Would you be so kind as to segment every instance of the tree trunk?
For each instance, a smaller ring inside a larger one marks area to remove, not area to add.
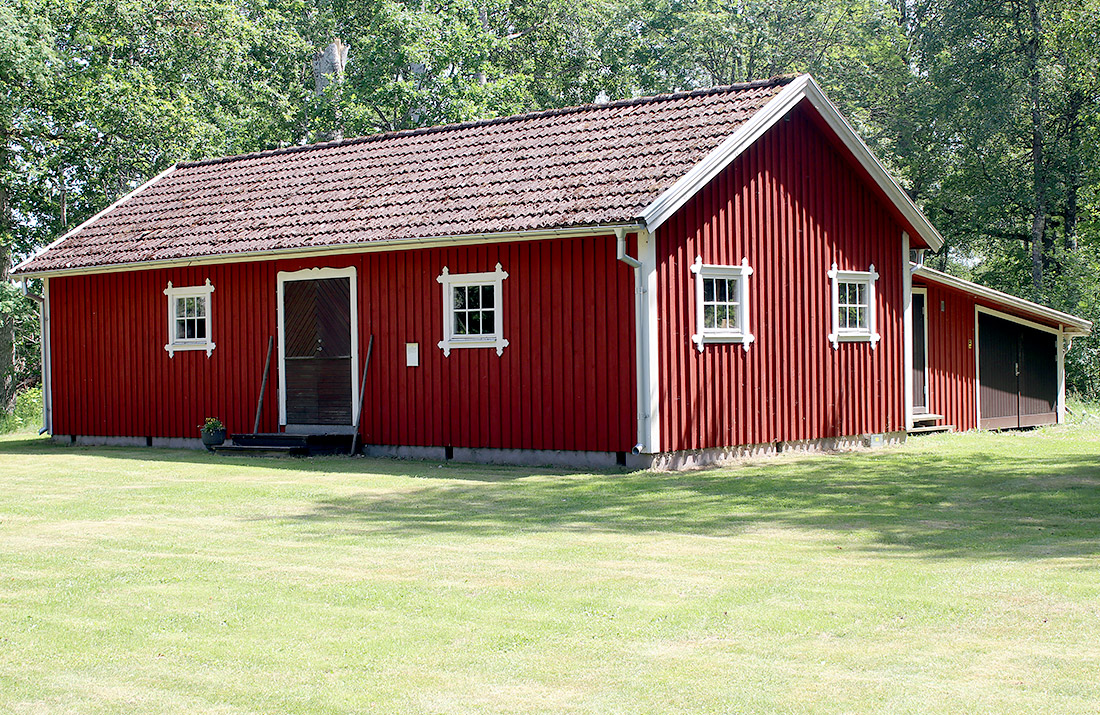
[[[1030,27],[1030,37],[1025,49],[1027,62],[1032,141],[1033,211],[1030,236],[1033,292],[1036,298],[1041,300],[1043,296],[1044,262],[1044,237],[1048,214],[1044,146],[1045,139],[1042,114],[1039,60],[1042,29],[1037,0],[1028,0]]]
[[[14,406],[15,392],[14,365],[15,361],[15,315],[11,312],[0,312],[0,412],[10,412]],[[7,186],[0,182],[0,290],[7,290],[11,267],[12,226],[13,221]],[[0,177],[8,176],[10,157],[6,145],[7,132],[0,129],[0,141],[6,142],[0,149]]]

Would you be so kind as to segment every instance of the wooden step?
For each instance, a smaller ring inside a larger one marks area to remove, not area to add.
[[[908,430],[908,434],[926,434],[944,432],[954,431],[955,427],[954,425],[925,425],[927,426],[914,427]]]
[[[235,453],[263,455],[263,450],[270,450],[272,455],[327,455],[348,454],[352,445],[352,435],[346,434],[263,433],[255,434],[233,434],[233,447],[224,447],[219,450],[234,453],[230,450],[240,450]]]
[[[233,434],[233,442],[235,446],[257,446],[274,447],[278,446],[303,447],[308,446],[309,434],[269,433],[257,433],[255,434]]]
[[[214,447],[213,451],[217,454],[236,456],[275,457],[300,456],[308,456],[309,452],[305,446],[275,445],[239,445],[235,444]]]
[[[943,415],[932,413],[920,413],[918,414],[914,414],[913,419],[914,424],[939,421],[945,417]]]

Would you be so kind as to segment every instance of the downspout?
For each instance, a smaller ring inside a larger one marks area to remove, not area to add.
[[[50,404],[48,382],[48,354],[47,350],[48,322],[47,302],[45,298],[29,291],[26,279],[21,282],[23,295],[37,303],[39,308],[41,367],[41,378],[43,389],[43,408],[42,427],[38,434],[40,435],[50,431]]]
[[[646,452],[645,437],[648,433],[646,409],[648,405],[648,396],[645,388],[648,378],[648,355],[646,334],[648,322],[644,315],[643,307],[642,262],[638,259],[627,254],[627,246],[626,237],[628,229],[623,227],[615,227],[616,242],[616,258],[634,270],[635,286],[636,382],[637,416],[637,433],[638,441],[631,451],[635,455]]]

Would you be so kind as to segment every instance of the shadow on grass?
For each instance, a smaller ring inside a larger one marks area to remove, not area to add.
[[[585,474],[560,470],[339,458],[283,461],[232,460],[183,451],[106,448],[81,448],[110,457],[215,465],[240,464],[308,472],[400,475],[417,480],[413,488],[322,499],[297,515],[276,517],[323,535],[376,532],[494,535],[526,531],[557,530],[726,536],[757,528],[789,527],[867,536],[877,547],[928,556],[974,556],[1034,559],[1100,554],[1100,465],[1095,454],[1070,450],[1038,457],[1012,455],[1012,443],[1000,444],[1001,454],[952,447],[945,453],[911,450],[824,455],[766,460],[735,468],[684,473],[612,472]],[[0,442],[0,455],[50,453],[66,449],[35,440]]]

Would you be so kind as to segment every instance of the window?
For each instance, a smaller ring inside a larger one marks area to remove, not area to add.
[[[705,343],[741,343],[746,352],[755,338],[748,329],[748,279],[754,271],[743,258],[740,266],[705,265],[699,256],[690,268],[695,275],[696,332],[691,338],[701,352]]]
[[[881,337],[876,330],[875,286],[878,276],[873,263],[867,271],[839,271],[835,262],[828,273],[832,286],[832,331],[828,336],[835,350],[839,348],[839,342],[870,342],[873,349]]]
[[[163,346],[171,358],[176,351],[189,350],[205,350],[209,358],[215,347],[212,338],[210,296],[214,288],[208,279],[203,286],[176,287],[170,282],[163,292],[167,297],[168,342]]]
[[[451,274],[446,266],[436,280],[442,285],[444,315],[443,338],[438,345],[448,357],[451,350],[458,348],[495,348],[499,356],[510,343],[502,337],[502,283],[508,276],[499,263],[493,272],[462,274]]]

